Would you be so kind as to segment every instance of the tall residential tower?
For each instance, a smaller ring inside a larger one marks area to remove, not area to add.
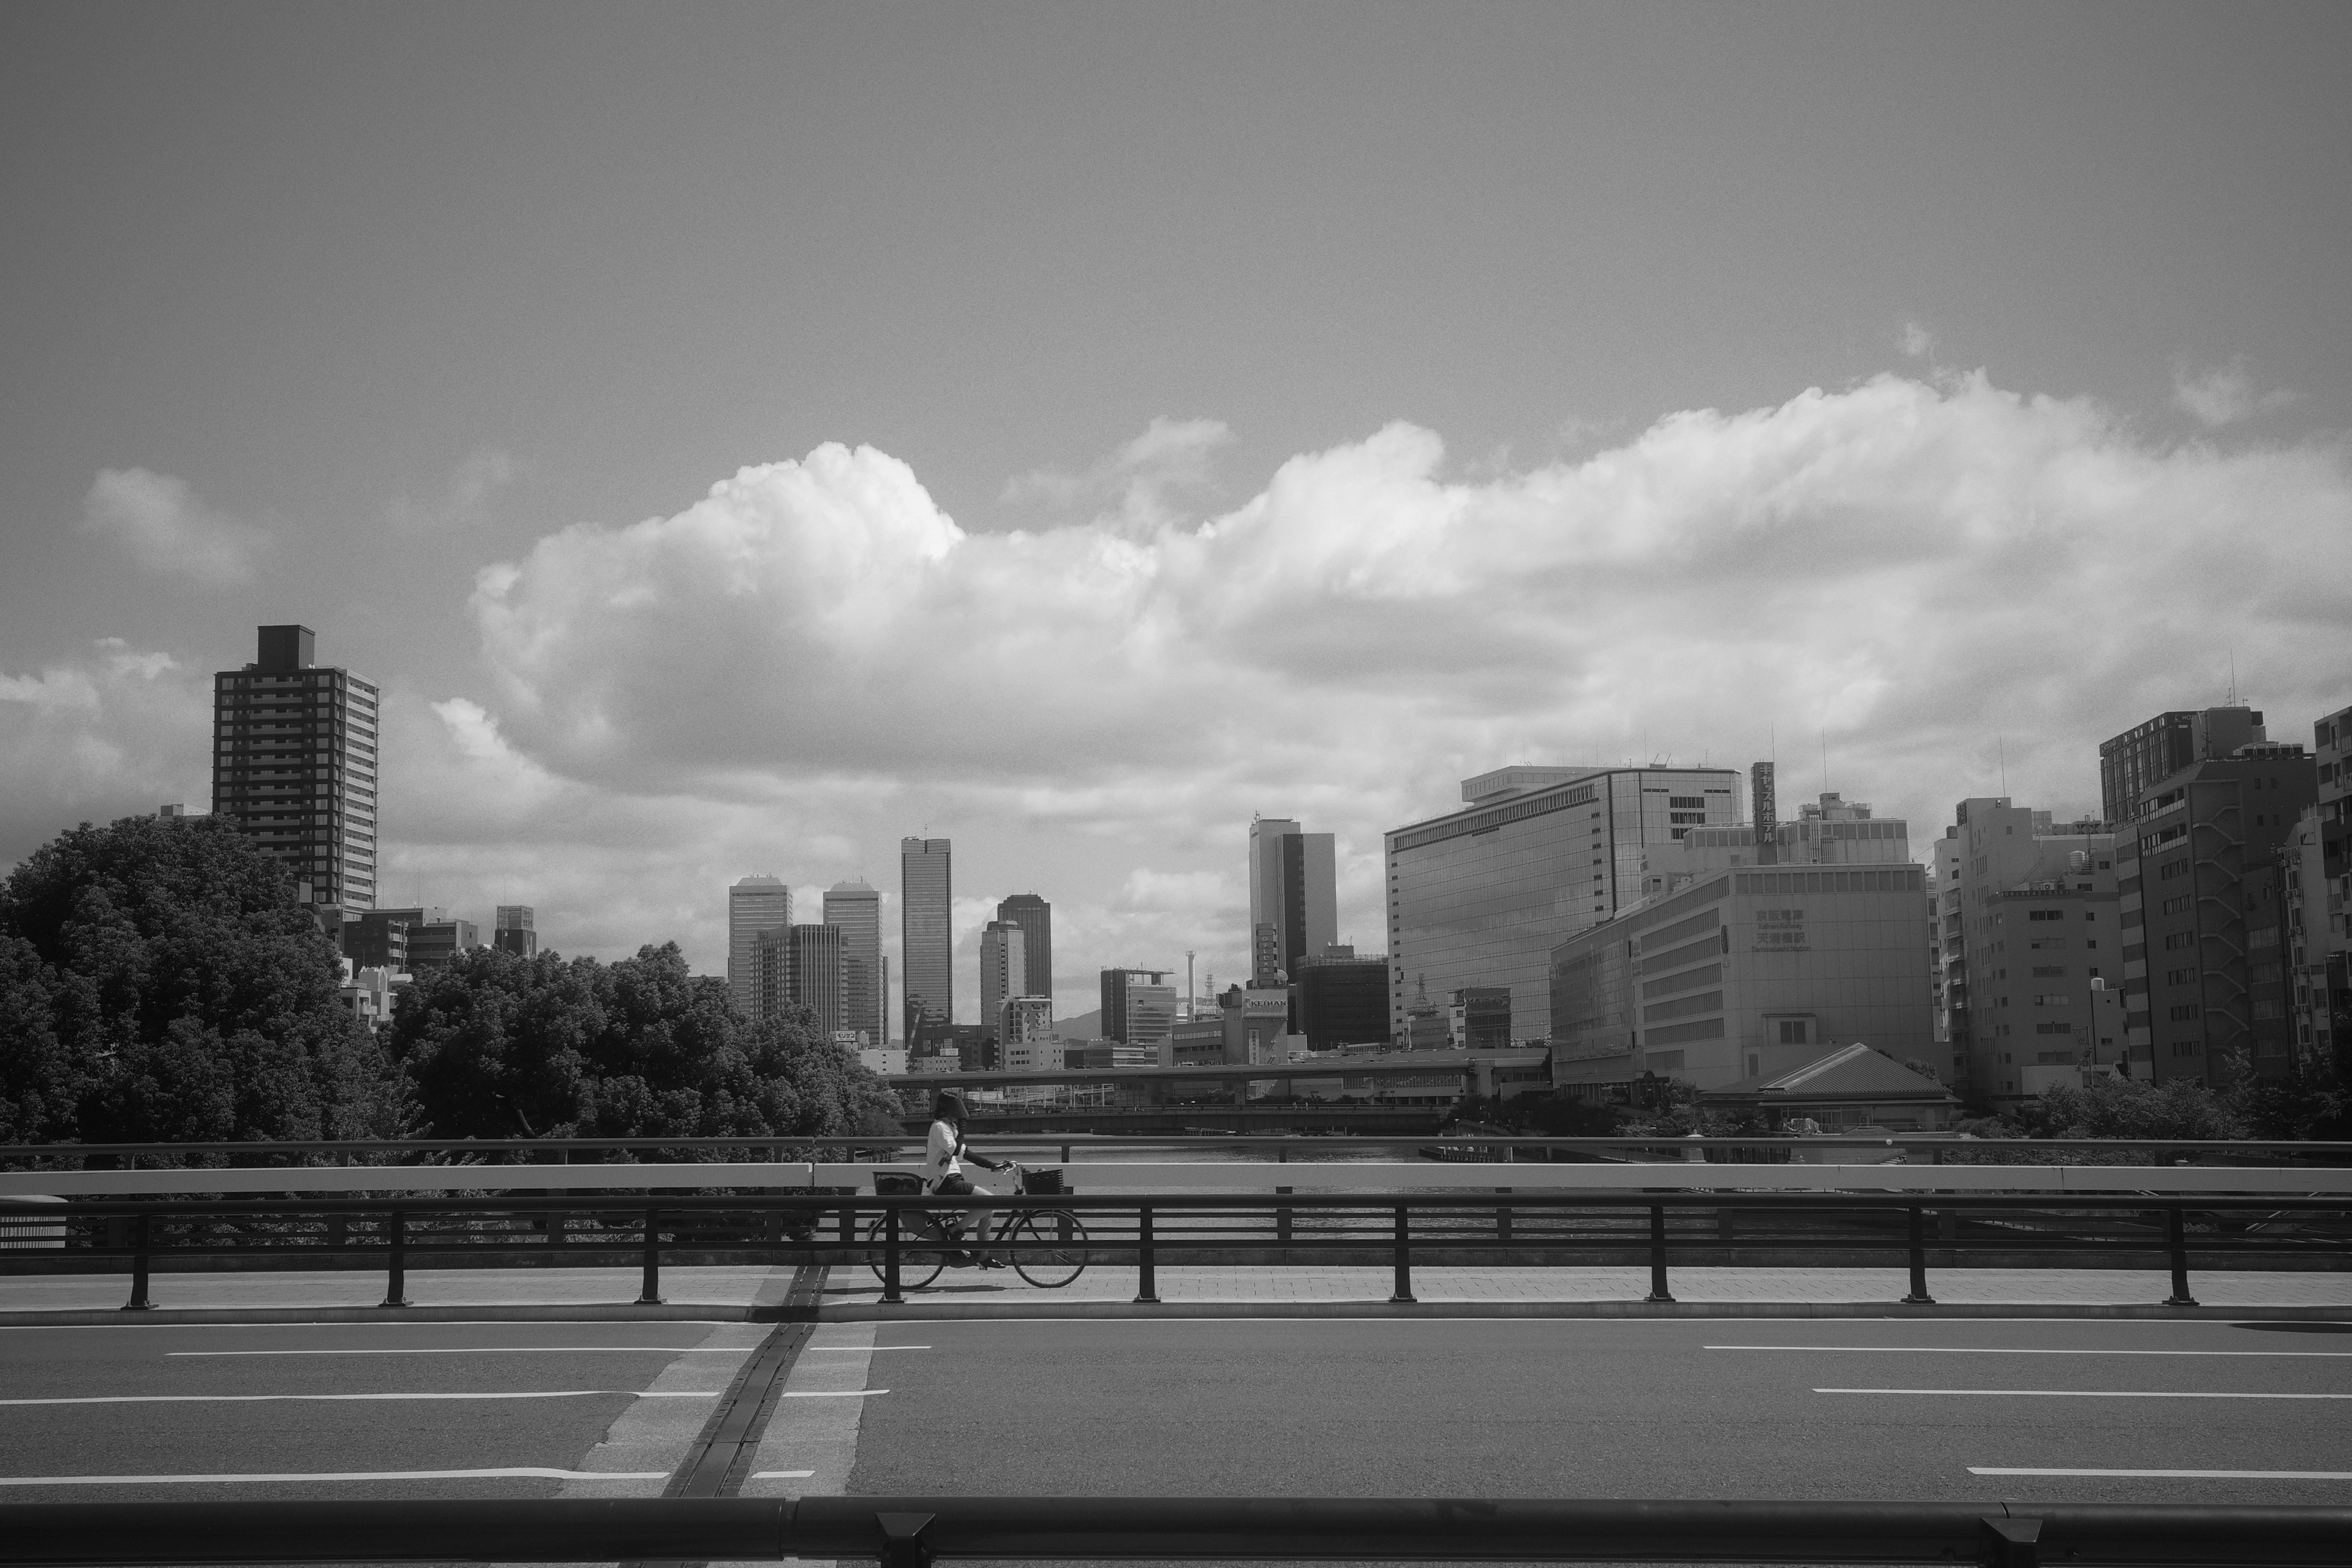
[[[1254,983],[1266,984],[1275,970],[1296,975],[1304,957],[1321,954],[1337,942],[1334,835],[1304,833],[1294,819],[1258,817],[1252,821],[1249,832],[1250,941]]]
[[[887,975],[880,953],[879,892],[861,880],[842,881],[825,891],[823,900],[823,923],[842,929],[845,997],[842,1027],[864,1033],[874,1047],[887,1043]]]
[[[378,688],[341,668],[314,667],[313,630],[291,625],[258,627],[257,661],[215,677],[215,721],[212,805],[284,863],[335,934],[343,911],[370,910],[376,903]]]

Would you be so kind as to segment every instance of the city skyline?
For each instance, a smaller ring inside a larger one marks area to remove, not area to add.
[[[727,968],[726,886],[763,868],[808,893],[859,876],[881,891],[879,957],[905,982],[890,843],[911,834],[956,840],[950,989],[971,1014],[983,926],[1011,889],[1053,900],[1058,1012],[1087,1012],[1093,975],[1122,963],[1248,975],[1247,821],[1279,815],[1333,835],[1338,939],[1383,946],[1382,835],[1449,811],[1459,779],[1507,766],[1777,764],[1785,801],[1836,789],[1926,833],[1963,799],[2008,795],[2069,818],[2098,811],[2101,742],[2157,713],[2248,700],[2286,738],[2351,702],[2352,325],[2340,308],[2352,120],[2332,70],[2352,44],[2341,9],[1916,12],[1499,10],[1475,26],[1386,8],[1276,8],[1245,30],[1177,13],[980,22],[952,10],[574,16],[555,56],[531,14],[184,13],[25,5],[1,17],[0,174],[16,216],[0,480],[0,868],[72,825],[209,799],[214,673],[251,660],[255,626],[301,624],[382,695],[376,901],[463,914],[530,903],[545,946],[611,959],[674,939],[703,973]]]

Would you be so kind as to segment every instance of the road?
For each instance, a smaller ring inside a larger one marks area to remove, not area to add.
[[[854,1493],[1429,1495],[2346,1502],[2352,1500],[2352,1335],[2329,1325],[2060,1321],[1362,1320],[972,1322],[923,1319],[919,1302],[904,1321],[823,1325],[761,1450],[761,1491],[843,1489]],[[115,1498],[652,1495],[763,1331],[749,1324],[583,1323],[0,1329],[0,1501]]]

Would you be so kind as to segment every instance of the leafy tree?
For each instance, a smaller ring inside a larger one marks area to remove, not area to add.
[[[724,981],[690,975],[677,946],[671,942],[609,965],[546,952],[529,960],[490,950],[468,951],[443,968],[422,973],[395,1006],[390,1047],[412,1083],[428,1131],[438,1137],[637,1137],[898,1135],[897,1098],[847,1050],[816,1037],[807,1009],[752,1024],[731,1007]]]
[[[2221,1140],[2243,1136],[2243,1124],[2226,1099],[2196,1080],[2179,1078],[2157,1084],[2146,1079],[2095,1075],[2078,1089],[2061,1085],[2045,1091],[2032,1116],[2029,1135],[2057,1138]]]
[[[2243,1123],[2247,1134],[2257,1138],[2339,1141],[2352,1138],[2352,1093],[2333,1061],[2299,1060],[2283,1079],[2263,1079],[2241,1071],[2225,1099]]]
[[[341,1003],[338,955],[281,866],[226,820],[126,818],[101,828],[85,824],[37,850],[0,884],[0,1137],[10,1141],[153,1142],[336,1138],[395,1132],[399,1098],[373,1033]]]

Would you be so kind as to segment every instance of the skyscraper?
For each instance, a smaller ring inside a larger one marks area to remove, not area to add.
[[[791,897],[788,886],[772,875],[746,875],[730,889],[728,978],[730,999],[746,1017],[762,1017],[757,962],[756,944],[761,932],[782,930],[791,924]]]
[[[259,626],[257,661],[215,677],[215,721],[212,806],[286,864],[333,934],[340,931],[341,912],[372,910],[376,902],[377,687],[342,669],[314,668],[314,633],[304,626]]]
[[[1121,968],[1103,970],[1100,974],[1100,1026],[1105,1038],[1112,1042],[1147,1047],[1156,1052],[1169,1040],[1175,1018],[1176,995],[1174,987],[1164,983],[1170,972]],[[1174,1065],[1171,1059],[1160,1065]]]
[[[984,927],[980,942],[980,980],[982,1031],[1003,1040],[1003,1005],[1007,999],[1024,996],[1023,984],[1026,969],[1024,931],[1019,925],[998,920]]]
[[[952,1025],[951,844],[950,839],[908,837],[901,839],[902,977],[905,995],[906,1038],[910,1051],[917,1047],[918,1034],[927,1020],[937,1032]]]
[[[793,924],[759,933],[752,947],[758,1007],[753,1017],[772,1017],[788,1005],[802,1005],[813,1009],[816,1033],[824,1039],[845,1027],[845,996],[843,929],[828,924]]]
[[[2203,759],[2230,759],[2241,746],[2266,742],[2263,714],[2243,705],[2203,710],[2167,711],[2101,743],[2099,750],[2103,817],[2117,825],[2130,821],[2147,788]]]
[[[842,1027],[865,1033],[872,1045],[879,1047],[886,1040],[885,1025],[887,1016],[887,977],[880,953],[878,890],[860,880],[849,880],[827,889],[823,898],[823,923],[842,930],[845,998]]]
[[[996,920],[1019,925],[1024,937],[1025,975],[1021,985],[1009,994],[1018,996],[1051,996],[1054,991],[1050,903],[1035,893],[1020,893],[999,901]]]
[[[1295,819],[1254,818],[1249,830],[1249,868],[1251,943],[1255,984],[1265,984],[1270,976],[1266,962],[1288,973],[1296,973],[1302,959],[1337,942],[1334,836],[1304,833]]]

